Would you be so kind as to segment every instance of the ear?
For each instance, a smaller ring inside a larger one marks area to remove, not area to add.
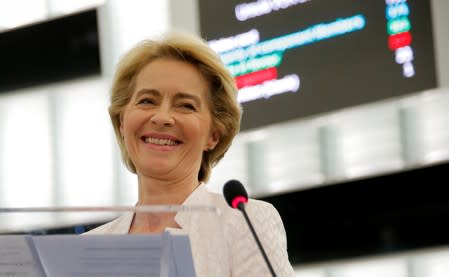
[[[218,131],[214,130],[215,131],[212,131],[210,136],[209,137],[208,143],[206,144],[205,151],[210,151],[214,149],[218,143],[220,137]]]

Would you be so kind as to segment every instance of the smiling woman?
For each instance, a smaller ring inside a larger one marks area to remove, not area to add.
[[[124,143],[130,159],[133,163],[141,183],[153,178],[165,179],[172,185],[171,180],[183,180],[184,184],[177,188],[177,194],[183,194],[184,198],[189,195],[198,184],[198,174],[201,164],[203,153],[214,149],[218,142],[219,132],[212,127],[208,96],[209,87],[206,80],[194,65],[170,58],[160,58],[144,66],[137,76],[133,95],[125,108],[119,131],[124,138]],[[167,199],[153,199],[157,203],[169,203],[174,200],[169,194]]]
[[[138,175],[138,205],[202,205],[218,207],[222,212],[221,222],[227,249],[231,253],[226,253],[227,261],[223,260],[222,249],[212,249],[207,242],[216,234],[200,235],[191,230],[207,230],[209,221],[197,221],[194,226],[180,214],[151,215],[139,213],[123,216],[87,233],[92,234],[115,233],[119,234],[161,232],[165,230],[175,230],[187,233],[190,239],[197,276],[222,276],[260,276],[268,273],[268,268],[263,267],[264,262],[244,220],[238,212],[228,207],[222,196],[208,191],[205,185],[210,176],[212,167],[225,155],[240,127],[241,110],[237,100],[237,90],[234,79],[215,52],[200,38],[188,34],[170,33],[160,40],[143,41],[128,52],[120,61],[113,83],[109,112],[124,161],[130,171]],[[255,229],[258,233],[276,272],[281,276],[295,276],[287,255],[285,232],[281,218],[273,206],[263,201],[249,200],[247,211],[256,223]]]

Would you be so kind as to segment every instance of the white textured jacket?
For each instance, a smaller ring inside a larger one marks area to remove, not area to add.
[[[174,219],[182,229],[170,229],[169,231],[189,234],[196,273],[198,277],[239,276],[271,276],[260,251],[241,212],[228,206],[222,195],[209,192],[204,184],[198,187],[185,201],[182,205],[193,206],[214,206],[222,210],[219,218],[206,215],[200,212],[196,213],[178,212]],[[246,210],[277,276],[296,276],[288,258],[285,229],[278,212],[271,204],[258,200],[250,200],[246,206]],[[127,213],[117,219],[90,231],[84,234],[127,234],[132,223],[133,213]]]

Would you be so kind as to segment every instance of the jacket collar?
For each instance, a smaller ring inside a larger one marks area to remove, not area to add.
[[[213,214],[214,209],[211,204],[206,186],[203,182],[186,198],[182,205],[191,207],[193,209],[187,209],[183,211],[178,212],[175,217],[175,220],[184,232],[188,232],[190,226],[193,220],[191,220],[199,217],[197,216],[192,216],[193,214],[198,213],[206,213],[207,209],[210,216],[217,216]],[[109,230],[116,234],[127,234],[131,226],[134,216],[134,212],[126,212],[118,218],[112,222]],[[183,231],[172,228],[167,228],[173,232],[181,232]]]
[[[213,211],[216,209],[211,205],[211,202],[209,198],[209,194],[205,184],[202,183],[188,196],[181,205],[192,209],[188,209],[185,211],[178,212],[175,217],[175,220],[180,226],[184,231],[188,232],[190,225],[192,222],[191,218],[196,218],[198,217],[193,215],[198,214],[207,213],[214,217]]]

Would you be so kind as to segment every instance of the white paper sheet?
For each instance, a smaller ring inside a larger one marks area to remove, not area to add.
[[[48,277],[69,277],[132,276],[154,276],[160,277],[161,236],[139,235],[112,235],[90,236],[64,235],[52,235],[50,236],[39,236],[33,237],[35,246],[41,260],[42,265]]]
[[[169,277],[195,277],[195,273],[189,239],[187,235],[166,233],[158,235],[94,235],[90,236],[68,235],[24,236],[18,235],[0,236],[0,277],[107,277],[138,277],[142,276]]]
[[[164,277],[194,277],[195,275],[189,240],[187,235],[171,235],[167,232],[160,235],[95,235],[89,236],[65,235],[33,236],[34,246],[39,257],[46,276],[51,277],[133,277],[147,276]]]
[[[14,235],[5,235],[0,237],[0,276],[2,277],[6,276],[11,277],[43,277],[45,276],[43,272],[38,259],[33,254],[33,249],[29,245],[27,240],[30,236]]]

